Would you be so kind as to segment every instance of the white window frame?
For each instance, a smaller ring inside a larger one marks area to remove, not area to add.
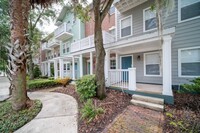
[[[66,53],[70,53],[70,47],[69,45],[71,44],[69,42],[65,42],[67,43],[64,43],[63,49],[65,49],[65,53],[63,52],[65,55]],[[67,48],[69,47],[69,51],[69,52],[67,52]]]
[[[132,15],[130,15],[121,19],[120,20],[120,38],[123,39],[121,38],[126,38],[132,36],[132,31],[133,33],[132,28],[133,27],[132,20]],[[130,18],[131,20],[130,24],[131,23],[130,27],[131,25],[131,34],[127,36],[122,37],[121,34],[121,23],[124,19],[128,19],[126,18]]]
[[[183,50],[187,50],[196,49],[200,48],[200,46],[196,47],[191,47],[178,49],[178,77],[187,78],[195,78],[200,76],[200,75],[198,76],[190,76],[182,75],[181,72],[182,74],[181,67],[181,51]]]
[[[145,11],[150,9],[150,7],[149,7],[145,9],[143,9],[143,32],[147,32],[156,30],[157,28],[158,27],[148,30],[145,29]]]
[[[115,57],[111,58],[110,59],[110,68],[108,69],[115,70],[116,69],[116,65],[117,62]],[[111,69],[111,64],[112,64],[111,61],[115,61],[115,66],[113,65],[112,67],[115,67],[115,68],[115,69]]]
[[[151,77],[161,77],[162,75],[162,71],[161,73],[162,68],[161,70],[162,64],[162,60],[161,53],[158,51],[154,52],[150,52],[146,53],[143,54],[144,62],[144,76]],[[160,54],[161,60],[160,65],[159,63],[160,74],[158,75],[150,75],[146,74],[146,55],[148,55],[149,54]]]
[[[181,20],[181,0],[178,0],[178,23],[186,22],[189,21],[200,18],[200,16],[198,16],[184,20]]]

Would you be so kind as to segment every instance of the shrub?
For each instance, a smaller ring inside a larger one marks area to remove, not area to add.
[[[34,78],[39,78],[39,77],[41,74],[41,72],[38,66],[35,66],[33,72]]]
[[[93,75],[85,75],[87,76],[83,76],[81,79],[77,80],[76,85],[77,92],[79,95],[81,100],[85,100],[95,96],[96,94],[96,90],[97,86],[96,85],[95,76]]]
[[[66,86],[66,85],[72,80],[68,77],[64,77],[66,78],[59,78],[55,80],[57,83],[62,84],[65,88]]]
[[[200,94],[200,77],[198,78],[197,78],[191,81],[193,83],[191,84],[185,84],[181,86],[185,89],[184,90],[188,92]]]
[[[48,80],[54,80],[54,77],[48,77]]]
[[[199,118],[197,118],[195,114],[190,110],[186,109],[183,109],[181,113],[181,117],[180,114],[175,114],[168,112],[166,113],[166,117],[168,117],[167,125],[169,129],[170,127],[172,131],[173,129],[173,132],[178,132],[183,133],[181,132],[187,133],[185,132],[190,133],[199,133],[200,131],[200,123]]]
[[[44,79],[48,79],[50,77],[46,76],[41,76],[38,78]]]
[[[36,80],[32,80],[28,82],[28,90],[33,90],[42,88],[51,87],[59,84],[53,80],[47,80],[49,79],[46,80],[42,79],[38,79]]]
[[[86,119],[88,123],[92,121],[97,115],[104,113],[104,110],[101,108],[95,107],[93,104],[92,100],[90,99],[88,99],[86,103],[84,105],[82,109],[80,110],[81,114],[81,119]]]

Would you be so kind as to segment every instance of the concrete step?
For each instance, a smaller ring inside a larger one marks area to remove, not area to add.
[[[152,103],[162,105],[164,104],[164,99],[160,98],[156,98],[147,96],[138,95],[134,94],[133,96],[132,94],[132,99],[136,100],[141,101]]]
[[[136,100],[132,99],[130,102],[134,105],[146,108],[151,109],[157,111],[163,112],[164,110],[164,105],[161,105],[147,102],[143,101]]]

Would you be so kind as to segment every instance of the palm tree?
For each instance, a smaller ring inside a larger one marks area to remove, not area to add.
[[[10,25],[11,37],[10,35],[11,42],[8,47],[7,46],[9,52],[8,63],[8,77],[11,83],[10,88],[12,92],[12,106],[13,110],[20,110],[26,108],[30,100],[29,99],[27,95],[26,84],[26,73],[27,69],[26,66],[28,54],[28,32],[28,19],[29,13],[31,9],[31,4],[33,8],[35,4],[40,4],[43,8],[48,6],[49,5],[53,2],[58,1],[56,0],[10,0],[10,21],[11,27]]]

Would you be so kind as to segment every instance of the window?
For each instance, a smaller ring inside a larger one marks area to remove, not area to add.
[[[144,25],[143,23],[144,29],[143,27],[144,31],[147,31],[155,29],[157,27],[156,12],[157,11],[153,11],[149,8],[148,8],[144,10],[143,12],[143,16],[144,20],[143,21]]]
[[[111,15],[115,13],[115,6],[114,8],[113,4],[109,10],[109,14]]]
[[[70,70],[70,64],[68,62],[67,66],[67,70]]]
[[[110,69],[116,69],[116,61],[117,60],[114,59],[110,60]]]
[[[70,52],[69,43],[65,43],[63,46],[63,53],[69,53]]]
[[[193,18],[199,18],[200,16],[200,0],[179,0],[179,21],[182,21],[189,20]]]
[[[196,47],[198,48],[192,48],[180,49],[179,52],[179,76],[191,76],[195,77],[196,76],[200,76],[200,47]]]
[[[128,16],[128,17],[122,19],[121,22],[120,27],[121,25],[120,36],[123,37],[130,36],[132,33],[132,16]]]
[[[160,55],[158,52],[154,52],[152,53],[145,53],[144,56],[145,60],[144,61],[144,66],[145,64],[144,68],[145,76],[158,76],[162,75],[160,73],[160,58],[161,60]]]
[[[64,65],[64,70],[68,69],[67,68],[67,65],[65,63]]]

